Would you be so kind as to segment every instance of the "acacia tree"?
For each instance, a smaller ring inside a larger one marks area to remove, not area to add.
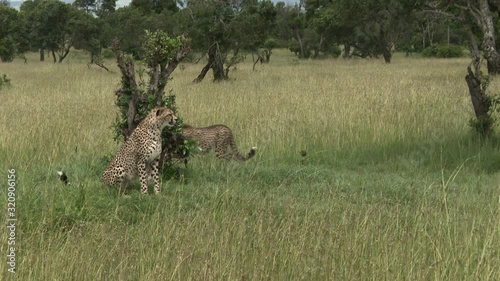
[[[382,55],[386,63],[391,63],[393,49],[399,43],[407,40],[414,33],[414,12],[418,9],[420,5],[419,1],[407,0],[370,0],[357,3],[353,0],[353,4],[357,4],[360,8],[359,13],[360,20],[355,29],[355,47],[359,56],[375,56]]]
[[[34,1],[24,1],[20,8],[24,20],[33,46],[40,49],[40,60],[43,60],[44,50],[47,49],[52,53],[54,63],[57,62],[61,63],[67,56],[77,37],[82,31],[77,28],[82,27],[77,22],[81,20],[84,14],[73,6],[56,0],[36,0]]]
[[[228,80],[229,69],[244,58],[239,51],[244,50],[255,51],[258,46],[263,44],[274,21],[275,14],[274,5],[268,0],[261,1],[253,0],[193,0],[187,2],[186,7],[179,12],[180,30],[187,30],[193,41],[193,48],[207,56],[207,61],[197,78],[192,81],[196,83],[202,81],[210,69],[212,69],[214,81]]]

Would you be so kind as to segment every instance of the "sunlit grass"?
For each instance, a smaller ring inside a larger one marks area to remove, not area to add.
[[[114,72],[108,73],[75,57],[62,64],[36,61],[36,54],[30,55],[27,65],[20,60],[0,65],[0,71],[12,79],[12,87],[0,91],[0,169],[15,168],[18,174],[18,273],[14,276],[8,274],[6,262],[1,263],[2,276],[24,280],[468,280],[500,280],[500,192],[499,185],[500,153],[496,139],[481,143],[467,125],[473,113],[464,78],[468,58],[444,60],[397,57],[390,66],[379,60],[345,60],[299,61],[285,51],[277,50],[268,65],[258,65],[254,72],[250,60],[230,71],[231,82],[212,83],[209,75],[200,85],[191,83],[201,69],[202,65],[188,64],[175,72],[169,86],[177,97],[178,108],[186,123],[196,126],[225,124],[232,128],[240,151],[246,153],[251,146],[258,146],[257,157],[245,163],[220,163],[213,155],[193,157],[182,176],[163,181],[161,195],[142,197],[137,190],[124,197],[101,187],[99,178],[106,165],[106,157],[115,152],[119,145],[113,141],[111,125],[116,117],[114,90],[119,86],[119,73],[113,61],[106,62]],[[63,186],[54,173],[63,168],[70,178],[70,186]],[[495,79],[490,86],[491,93],[499,92],[500,86]],[[7,241],[5,229],[0,241]]]

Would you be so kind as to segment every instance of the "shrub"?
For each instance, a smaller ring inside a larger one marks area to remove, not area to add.
[[[421,54],[424,58],[425,57],[450,58],[461,57],[464,55],[462,47],[457,45],[433,45],[422,50]]]
[[[463,55],[463,50],[461,46],[453,45],[438,45],[437,47],[437,51],[436,56],[440,58],[449,58],[462,57]]]
[[[263,47],[267,49],[270,50],[271,50],[278,47],[278,42],[273,38],[268,38],[264,43]]]
[[[430,46],[422,50],[421,55],[424,57],[436,57],[437,52],[436,47],[437,46]]]
[[[12,37],[8,36],[0,40],[0,60],[3,62],[11,62],[14,58],[17,51],[16,44]]]
[[[337,58],[341,55],[342,51],[340,47],[336,44],[333,44],[329,46],[327,52],[333,56],[333,57]]]
[[[101,54],[102,58],[107,59],[114,59],[115,57],[114,52],[113,54],[112,50],[106,48],[104,49],[103,49]]]
[[[0,90],[4,87],[10,86],[10,79],[6,77],[8,76],[5,74],[4,74],[0,76]]]

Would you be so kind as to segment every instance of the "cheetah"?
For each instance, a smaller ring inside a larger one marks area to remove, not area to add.
[[[102,182],[104,186],[116,186],[121,185],[122,190],[129,181],[140,175],[141,189],[141,194],[147,194],[148,190],[148,179],[151,177],[154,181],[154,193],[158,194],[160,189],[158,169],[159,163],[159,159],[162,149],[162,142],[161,133],[164,128],[173,126],[176,122],[177,118],[171,109],[164,107],[156,107],[147,115],[135,129],[127,140],[118,151],[106,169],[102,177]]]
[[[247,156],[244,156],[240,154],[236,145],[234,139],[231,129],[224,125],[214,125],[207,127],[193,127],[183,123],[182,130],[182,135],[184,138],[193,140],[197,142],[199,148],[201,148],[203,152],[207,152],[214,148],[217,157],[220,159],[233,159],[241,161],[245,161],[253,157],[256,152],[257,147],[252,147]]]

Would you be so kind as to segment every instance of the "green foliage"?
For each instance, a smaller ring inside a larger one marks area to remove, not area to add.
[[[269,38],[264,42],[263,47],[269,50],[271,50],[278,47],[278,41],[273,38]]]
[[[274,25],[277,12],[272,1],[268,0],[258,1],[244,1],[238,2],[211,0],[195,0],[187,2],[187,6],[179,12],[179,32],[187,32],[193,41],[193,48],[197,51],[208,54],[208,65],[213,71],[215,81],[226,80],[228,76],[229,69],[241,60],[240,51],[257,52],[259,48],[262,48]]]
[[[21,54],[25,52],[29,47],[29,42],[26,38],[26,34],[24,34],[23,30],[23,26],[22,19],[19,15],[19,12],[13,8],[4,5],[0,5],[0,60],[3,62],[11,62],[17,54]]]
[[[110,49],[106,48],[102,50],[101,54],[102,58],[107,59],[114,59],[115,57],[114,53]]]
[[[462,57],[464,56],[463,49],[461,46],[451,45],[438,45],[437,48],[436,57],[441,58],[449,58]]]
[[[3,62],[11,62],[14,58],[16,54],[17,51],[16,44],[11,36],[8,36],[1,39],[0,40],[0,60]]]
[[[298,57],[303,58],[308,58],[310,55],[310,51],[308,47],[306,46],[304,46],[305,50],[304,54],[301,54],[301,47],[299,41],[294,38],[293,38],[289,40],[287,44],[287,48]]]
[[[8,75],[4,74],[0,76],[0,90],[5,87],[7,87],[11,85],[10,82],[11,80],[6,76]]]
[[[327,50],[329,54],[336,58],[337,58],[341,55],[342,51],[340,47],[337,44],[333,44],[329,46]]]
[[[141,13],[146,14],[156,13],[159,14],[163,12],[169,11],[170,12],[177,12],[179,9],[175,0],[132,0],[130,4],[131,6],[132,7],[140,11]]]
[[[430,46],[422,50],[421,55],[424,57],[436,57],[437,51],[436,46],[435,48],[435,44],[434,46]]]
[[[464,56],[463,48],[461,46],[453,45],[449,44],[451,45],[433,45],[428,47],[423,50],[422,49],[421,55],[424,57],[451,58],[462,57]]]
[[[180,47],[184,44],[185,38],[180,36],[172,38],[162,31],[152,32],[146,30],[146,40],[143,45],[145,60],[148,64],[152,64],[164,62],[168,62],[173,59],[173,56],[175,56],[179,50]]]
[[[62,62],[66,57],[73,46],[84,45],[82,41],[89,41],[85,44],[92,44],[90,42],[100,31],[94,24],[96,19],[82,11],[78,10],[75,6],[56,0],[45,0],[41,1],[24,1],[20,8],[24,21],[24,26],[33,48],[37,48],[50,50],[54,55],[58,54],[58,62]],[[94,37],[89,35],[94,33]]]

